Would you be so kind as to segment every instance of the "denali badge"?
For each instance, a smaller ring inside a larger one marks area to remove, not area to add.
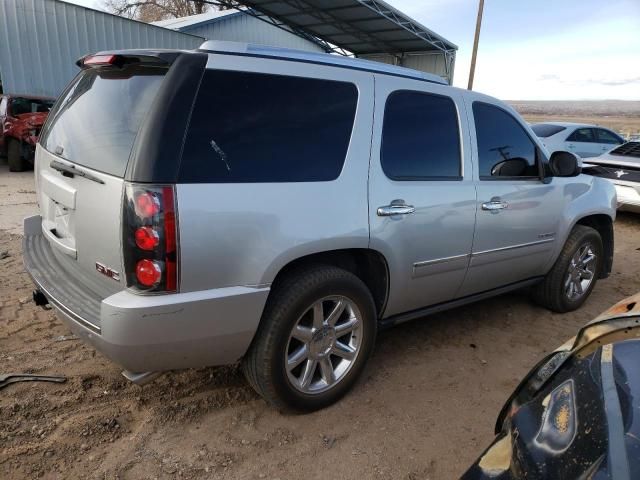
[[[113,279],[113,280],[118,281],[120,280],[119,272],[116,271],[98,262],[96,262],[96,270],[106,276]]]

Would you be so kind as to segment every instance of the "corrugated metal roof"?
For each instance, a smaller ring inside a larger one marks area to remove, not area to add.
[[[240,0],[225,0],[225,4],[231,5],[241,10],[248,8],[278,21],[296,30],[310,34],[320,39],[357,55],[376,53],[403,54],[409,52],[421,52],[433,50],[446,51],[455,51],[457,46],[395,8],[381,0]]]
[[[0,72],[5,92],[57,96],[78,71],[75,61],[83,55],[103,50],[142,48],[160,48],[191,49],[196,48],[203,42],[203,38],[128,19],[58,0],[0,0]]]
[[[250,38],[240,38],[212,31],[237,11],[260,20],[269,26],[297,36],[327,52],[364,57],[435,73],[452,82],[457,46],[413,19],[381,0],[219,0],[219,4],[235,8],[234,13],[217,12],[179,19],[175,22],[162,23],[178,30],[200,34],[210,39],[241,40],[296,48],[300,46],[258,40],[252,36],[251,28],[246,32]]]
[[[240,11],[233,9],[228,10],[211,10],[201,14],[169,19],[153,22],[150,24],[163,27],[177,30],[196,25],[201,26],[211,22],[215,22],[224,19],[243,14]]]

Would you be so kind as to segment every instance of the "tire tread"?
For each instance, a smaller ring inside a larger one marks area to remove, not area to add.
[[[272,357],[277,354],[278,333],[285,323],[291,321],[287,314],[293,309],[300,298],[322,285],[332,282],[345,280],[352,283],[360,284],[368,294],[368,301],[375,313],[373,298],[363,282],[353,273],[331,265],[318,264],[292,271],[274,285],[266,305],[258,328],[253,341],[242,362],[242,368],[249,384],[270,404],[282,411],[296,411],[313,410],[317,407],[295,406],[281,397],[277,391],[273,382],[274,374],[272,370]],[[375,339],[375,330],[373,334]]]

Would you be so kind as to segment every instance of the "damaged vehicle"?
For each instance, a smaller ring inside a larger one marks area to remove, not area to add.
[[[640,478],[640,293],[620,302],[582,328],[577,335],[537,364],[518,386],[501,411],[496,424],[496,438],[491,445],[462,477],[465,480],[484,479],[553,479],[557,478],[630,480]]]
[[[7,157],[10,171],[16,172],[25,170],[33,165],[36,143],[42,127],[55,100],[49,97],[44,97],[17,95],[1,95],[0,100],[0,153]]]
[[[640,213],[640,141],[630,141],[598,157],[589,158],[587,163],[583,163],[583,170],[586,174],[607,179],[613,183],[616,189],[618,210]]]
[[[451,87],[439,76],[360,59],[227,42],[206,42],[196,51],[143,50],[103,52],[80,60],[81,71],[57,101],[37,145],[35,177],[40,214],[25,220],[24,255],[26,269],[36,283],[35,303],[50,303],[77,334],[120,365],[129,379],[141,383],[166,370],[241,362],[248,381],[270,403],[282,409],[310,411],[332,404],[348,391],[364,371],[379,329],[516,289],[530,287],[537,302],[559,313],[577,309],[586,301],[598,280],[608,277],[613,260],[615,191],[607,180],[582,175],[576,156],[566,151],[548,156],[536,136],[513,108],[491,97]]]

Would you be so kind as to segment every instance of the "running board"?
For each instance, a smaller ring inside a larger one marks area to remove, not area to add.
[[[465,297],[419,309],[395,315],[381,320],[378,325],[380,329],[385,329],[401,323],[465,305],[496,296],[533,285],[537,284],[545,278],[541,276],[518,282],[494,289],[471,295]]]

